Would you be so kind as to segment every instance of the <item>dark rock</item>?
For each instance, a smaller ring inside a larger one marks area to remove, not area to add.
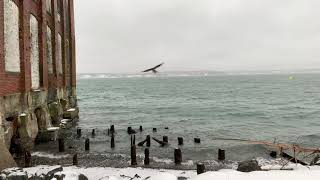
[[[179,175],[178,180],[187,180],[188,178],[181,176],[180,177]]]
[[[7,180],[28,180],[28,177],[26,172],[25,172],[20,168],[9,168],[11,169],[6,169],[1,172],[2,175],[0,177],[2,177]]]
[[[238,168],[237,171],[246,172],[258,171],[261,170],[261,166],[259,166],[258,162],[255,160],[251,160],[247,161],[239,162]]]
[[[276,151],[272,151],[271,150],[270,155],[272,158],[276,158],[277,156],[277,152]]]
[[[78,179],[81,180],[88,180],[88,179],[85,175],[81,174],[80,174]]]
[[[46,177],[50,178],[51,179],[52,179],[55,173],[60,172],[64,169],[60,166],[54,166],[50,169],[48,169],[48,171],[46,173]]]
[[[62,180],[66,177],[65,176],[64,174],[55,174],[54,177],[55,178],[58,180]]]
[[[61,172],[63,170],[62,166],[58,166],[60,165],[56,166],[45,166],[38,168],[40,169],[36,171],[35,174],[28,174],[32,176],[31,177],[30,180],[48,180],[54,178],[55,174],[56,173]]]
[[[12,174],[8,176],[7,175],[6,180],[28,180],[28,178],[27,174]]]

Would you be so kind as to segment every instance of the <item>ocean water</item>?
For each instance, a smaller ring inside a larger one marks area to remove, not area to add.
[[[144,131],[136,134],[137,142],[144,140],[146,135],[150,135],[159,139],[164,135],[168,136],[170,145],[166,147],[160,147],[154,140],[150,149],[150,154],[155,160],[172,162],[174,148],[178,147],[177,137],[184,137],[184,145],[180,147],[183,153],[184,162],[194,161],[216,160],[218,148],[226,149],[226,159],[233,161],[238,161],[258,157],[267,157],[270,150],[268,146],[232,140],[220,140],[224,139],[245,139],[298,144],[307,147],[320,147],[320,81],[319,74],[310,74],[250,75],[210,75],[201,73],[188,75],[149,75],[145,76],[135,75],[126,76],[122,75],[118,76],[102,75],[97,76],[87,75],[79,76],[77,85],[78,103],[80,110],[80,120],[78,126],[82,128],[84,136],[90,137],[91,143],[90,153],[97,154],[105,154],[130,155],[130,136],[126,133],[128,125],[138,131],[139,125],[143,126]],[[113,149],[110,148],[110,138],[106,133],[111,124],[115,125],[116,132],[115,137],[117,146]],[[196,145],[193,141],[195,137],[201,138],[201,143]],[[92,129],[96,129],[96,135],[93,139],[90,135]],[[144,147],[138,147],[138,154],[143,154]],[[152,132],[152,128],[157,128],[157,133]]]

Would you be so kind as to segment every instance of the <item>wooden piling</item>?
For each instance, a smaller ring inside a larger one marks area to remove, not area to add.
[[[184,141],[183,143],[183,138],[182,137],[178,137],[178,145],[183,145]]]
[[[111,135],[112,134],[116,132],[115,131],[114,125],[111,125],[110,130]]]
[[[111,148],[114,148],[115,147],[115,143],[114,136],[112,133],[111,140]]]
[[[132,146],[131,147],[131,165],[133,166],[137,165],[136,150],[136,146],[134,145]]]
[[[92,136],[93,138],[96,134],[95,133],[95,129],[92,129]]]
[[[77,130],[77,137],[80,138],[81,136],[81,129],[79,127]]]
[[[168,144],[168,136],[163,136],[163,142]]]
[[[147,139],[146,139],[143,141],[138,143],[138,146],[143,146],[147,141]]]
[[[73,156],[73,166],[78,166],[78,156],[79,155],[75,154]]]
[[[182,160],[182,154],[181,149],[178,148],[174,150],[174,161],[176,165],[177,165],[181,164]]]
[[[139,128],[140,132],[144,131],[143,130],[143,127],[141,125]]]
[[[128,127],[127,129],[127,133],[130,134],[132,134],[132,127]]]
[[[164,142],[157,139],[153,137],[152,139],[158,143],[162,146],[164,146],[168,144]]]
[[[131,146],[135,145],[135,140],[136,142],[135,138],[135,135],[131,135]]]
[[[150,157],[149,150],[147,147],[145,150],[145,154],[144,165],[149,165],[150,163],[150,158],[149,155]]]
[[[194,142],[199,144],[200,142],[201,144],[201,139],[199,138],[194,138]]]
[[[146,144],[147,142],[146,146],[149,147],[151,146],[151,139],[150,135],[147,135],[146,140]]]
[[[197,173],[198,175],[204,173],[205,171],[205,165],[202,163],[197,163]]]
[[[25,167],[28,168],[26,167],[31,167],[31,153],[28,151],[27,151],[24,153],[25,157]]]
[[[294,157],[293,157],[290,155],[284,152],[283,151],[280,155],[284,158],[285,158],[291,162],[294,163],[298,163],[305,166],[308,165],[308,164],[302,161],[297,159]]]
[[[134,134],[133,139],[133,145],[137,144],[136,143],[136,138]]]
[[[64,138],[59,138],[58,140],[59,148],[59,152],[64,152],[65,151]]]
[[[90,142],[89,138],[86,138],[85,143],[85,151],[89,151],[90,149]]]
[[[218,160],[220,161],[224,161],[225,159],[225,150],[219,149],[218,152]]]
[[[153,128],[153,132],[157,132],[157,128]]]

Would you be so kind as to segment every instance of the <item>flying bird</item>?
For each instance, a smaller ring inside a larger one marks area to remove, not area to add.
[[[163,65],[165,63],[162,63],[152,68],[142,71],[143,72],[149,72],[151,71],[155,74],[159,72],[156,70],[156,69]]]

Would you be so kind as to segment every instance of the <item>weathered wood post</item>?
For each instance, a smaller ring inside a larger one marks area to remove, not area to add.
[[[147,139],[144,140],[138,143],[138,146],[143,146],[145,142],[146,144],[147,140]]]
[[[92,136],[93,138],[96,134],[95,133],[95,129],[92,129]]]
[[[153,132],[157,132],[157,128],[153,128]]]
[[[200,142],[201,144],[201,139],[199,138],[194,138],[194,142],[199,144]]]
[[[168,144],[164,142],[157,139],[153,137],[152,139],[158,143],[163,147],[164,146]]]
[[[64,152],[65,151],[64,138],[59,138],[58,140],[59,148],[59,152]]]
[[[197,163],[197,173],[198,175],[204,173],[205,171],[205,165],[202,163]]]
[[[183,138],[182,137],[178,137],[178,145],[183,145],[184,141],[183,143]]]
[[[220,161],[224,161],[225,159],[225,150],[219,149],[218,152],[218,160]]]
[[[148,147],[152,146],[151,145],[151,139],[150,135],[147,135],[146,140],[147,140],[146,145]]]
[[[25,157],[25,167],[31,167],[31,153],[28,151],[27,151],[24,153]]]
[[[130,134],[132,134],[132,127],[128,127],[127,129],[127,133]]]
[[[78,156],[79,155],[75,154],[73,156],[73,166],[77,166],[78,164]]]
[[[132,166],[137,165],[136,152],[136,146],[134,145],[132,146],[131,147],[131,165],[134,165]]]
[[[134,134],[133,139],[133,145],[137,144],[136,143],[136,138]]]
[[[114,136],[112,133],[111,138],[111,148],[114,148],[115,147],[115,143]]]
[[[145,150],[145,154],[144,165],[149,165],[150,163],[150,157],[148,156],[150,156],[149,152],[149,148],[146,148]]]
[[[110,130],[111,135],[112,134],[116,132],[115,131],[114,125],[111,125]]]
[[[81,129],[79,127],[77,130],[77,137],[80,138],[81,136]]]
[[[163,136],[163,142],[167,143],[168,145],[168,136]]]
[[[143,127],[141,125],[139,128],[140,132],[144,131],[143,130]]]
[[[182,154],[181,149],[177,148],[174,150],[174,161],[176,165],[177,165],[181,164],[182,160]]]
[[[135,135],[131,135],[131,146],[135,145],[135,140],[136,142],[135,138]]]
[[[86,138],[85,143],[85,151],[89,151],[90,149],[90,142],[89,138]]]

